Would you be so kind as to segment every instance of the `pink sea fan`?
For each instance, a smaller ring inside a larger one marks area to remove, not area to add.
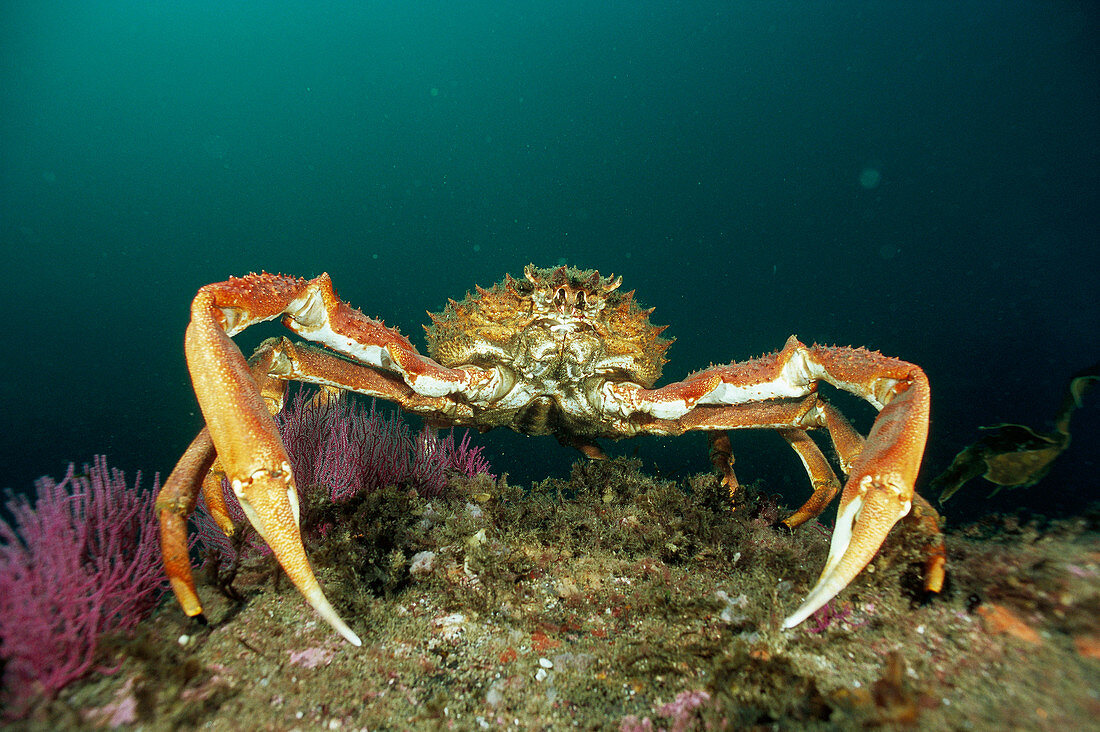
[[[413,438],[413,448],[409,479],[421,494],[429,497],[439,495],[445,486],[448,454],[431,428],[425,427]]]
[[[447,469],[471,478],[483,473],[495,481],[496,476],[490,473],[490,463],[483,453],[484,448],[480,446],[475,447],[470,445],[471,436],[468,430],[463,434],[462,439],[456,443],[454,430],[452,429],[445,438],[438,439],[445,457],[445,464]]]
[[[328,488],[332,501],[343,502],[360,493],[394,485],[412,488],[424,495],[437,495],[445,485],[447,472],[456,472],[471,477],[480,473],[489,473],[489,464],[480,447],[471,446],[468,431],[456,445],[453,429],[446,437],[439,438],[427,427],[414,435],[399,411],[386,412],[378,408],[374,399],[368,407],[353,398],[341,399],[335,406],[319,406],[309,399],[305,390],[300,390],[276,420],[301,492],[320,485]]]
[[[709,702],[710,696],[705,690],[686,690],[679,693],[673,701],[666,704],[658,709],[658,714],[672,722],[668,732],[684,732],[696,728],[696,709],[705,705]]]
[[[412,441],[408,427],[397,411],[387,415],[377,408],[373,399],[369,409],[355,399],[343,399],[334,405],[320,405],[309,399],[306,390],[300,390],[276,419],[300,491],[310,490],[317,486],[325,486],[333,501],[345,501],[363,491],[407,482],[410,472]]]
[[[97,669],[99,644],[105,633],[128,632],[153,609],[165,589],[154,502],[160,484],[157,476],[151,492],[140,491],[141,473],[130,488],[122,471],[108,468],[105,457],[97,455],[91,468],[85,464],[82,475],[76,475],[72,463],[60,484],[46,476],[35,482],[37,494],[33,503],[25,496],[10,496],[5,504],[13,523],[0,519],[0,656],[5,660],[3,681],[11,715],[22,712],[37,695],[48,698],[75,679]]]

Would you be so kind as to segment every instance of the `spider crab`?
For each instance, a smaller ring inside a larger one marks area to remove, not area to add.
[[[446,306],[426,329],[430,357],[421,355],[406,337],[339,300],[327,273],[310,280],[264,273],[203,286],[193,301],[184,345],[192,382],[206,425],[184,453],[157,498],[164,562],[174,592],[187,615],[202,618],[187,551],[186,522],[201,488],[213,516],[224,532],[233,532],[218,488],[224,471],[248,518],[307,602],[348,641],[359,646],[360,640],[331,607],[311,569],[301,539],[295,478],[272,416],[282,408],[289,380],[322,385],[321,399],[351,391],[391,401],[435,425],[466,425],[482,431],[503,425],[527,434],[550,434],[592,458],[604,457],[594,439],[708,430],[713,461],[733,495],[736,484],[726,429],[765,428],[777,430],[799,455],[813,483],[813,496],[784,523],[792,528],[820,514],[842,486],[807,429],[826,428],[847,475],[825,568],[801,605],[784,622],[785,629],[796,626],[845,588],[870,562],[897,521],[912,512],[932,536],[925,567],[925,588],[939,592],[945,561],[934,510],[913,491],[929,428],[929,383],[920,367],[861,348],[806,346],[792,336],[781,351],[744,362],[713,366],[656,389],[669,343],[630,293],[618,290],[622,280],[572,268],[540,269],[528,264],[522,280],[511,278]],[[864,398],[880,411],[866,439],[815,391],[820,380]],[[281,317],[287,328],[327,349],[270,338],[247,361],[230,338],[252,324]]]

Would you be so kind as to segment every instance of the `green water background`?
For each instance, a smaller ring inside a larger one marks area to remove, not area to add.
[[[618,273],[674,337],[665,382],[695,369],[776,349],[792,332],[809,341],[864,345],[923,365],[935,386],[932,434],[922,482],[939,472],[982,425],[1008,421],[1047,427],[1070,373],[1100,359],[1098,276],[1100,93],[1097,5],[1086,2],[453,2],[62,2],[7,0],[0,11],[0,237],[5,275],[0,486],[26,491],[34,478],[104,451],[122,469],[167,472],[201,424],[181,354],[190,298],[201,284],[256,270],[332,275],[341,297],[422,342],[424,312],[528,264],[568,263]],[[1076,511],[1096,496],[1100,419],[1095,401],[1077,416],[1075,442],[1045,484],[996,503]],[[564,474],[576,455],[548,439],[493,432],[481,438],[495,466],[518,480]],[[741,479],[764,478],[795,501],[807,491],[799,465],[775,434],[735,436]],[[708,468],[702,436],[610,445],[612,454],[637,454],[662,475],[680,475]],[[960,512],[987,507],[980,487],[956,498]],[[274,324],[239,337],[245,350],[280,330]],[[871,409],[841,399],[865,429]]]

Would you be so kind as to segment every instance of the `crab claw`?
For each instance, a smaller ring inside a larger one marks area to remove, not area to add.
[[[914,488],[927,437],[928,392],[926,379],[921,374],[907,383],[894,386],[851,470],[849,479],[842,493],[828,558],[822,574],[801,605],[783,624],[784,630],[795,627],[841,592],[872,560],[893,526],[911,511],[915,493]]]
[[[324,594],[311,569],[305,554],[299,530],[299,506],[289,463],[283,463],[280,470],[258,469],[244,482],[234,479],[232,486],[247,518],[270,548],[281,566],[312,608],[341,635],[355,646],[361,646],[361,640],[339,616]]]
[[[361,640],[341,619],[324,594],[308,562],[300,534],[298,497],[291,465],[277,429],[251,368],[222,327],[223,312],[216,306],[214,296],[201,290],[192,305],[192,320],[186,331],[185,350],[195,392],[207,424],[209,440],[197,438],[193,446],[205,462],[211,460],[211,443],[216,449],[217,457],[248,520],[272,550],[275,558],[312,608],[352,645],[361,646]],[[187,552],[175,552],[167,564],[175,591],[189,616],[202,612],[188,567],[184,568]],[[182,525],[180,517],[186,515],[193,503],[177,508],[165,498],[161,515],[168,518],[166,547],[179,549]],[[191,477],[185,482],[193,485],[197,468],[179,471]],[[265,370],[261,365],[256,368],[261,375]],[[193,500],[189,491],[185,497]]]
[[[850,481],[842,495],[827,562],[817,582],[798,609],[783,622],[783,629],[789,629],[798,625],[840,593],[873,559],[894,525],[911,510],[913,490],[896,476],[865,475],[857,481]]]

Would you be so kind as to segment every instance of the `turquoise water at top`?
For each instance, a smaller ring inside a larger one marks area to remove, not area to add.
[[[329,271],[342,298],[422,342],[424,311],[523,268],[567,263],[619,274],[675,338],[663,382],[708,365],[776,350],[792,332],[807,341],[863,345],[921,364],[932,378],[935,411],[923,482],[942,470],[981,425],[1015,421],[1046,429],[1071,373],[1100,359],[1098,276],[1100,97],[1097,9],[1090,3],[511,2],[338,3],[160,2],[68,3],[10,0],[0,10],[0,239],[6,277],[1,404],[6,413],[0,486],[27,490],[34,478],[105,451],[118,468],[167,472],[201,424],[181,350],[190,299],[201,285],[259,269],[308,276]],[[1095,396],[1075,419],[1074,445],[1043,484],[998,503],[1077,511],[1095,492],[1100,435]],[[496,468],[522,481],[565,473],[576,455],[551,439],[492,433],[480,438]],[[739,474],[799,499],[806,495],[805,476],[778,436],[763,433],[735,435]],[[690,436],[609,444],[611,454],[639,454],[649,469],[676,476],[707,469],[705,440]],[[974,485],[956,499],[961,510],[983,508],[986,488]],[[238,337],[245,351],[281,329],[271,324]],[[871,409],[839,398],[866,429]]]

